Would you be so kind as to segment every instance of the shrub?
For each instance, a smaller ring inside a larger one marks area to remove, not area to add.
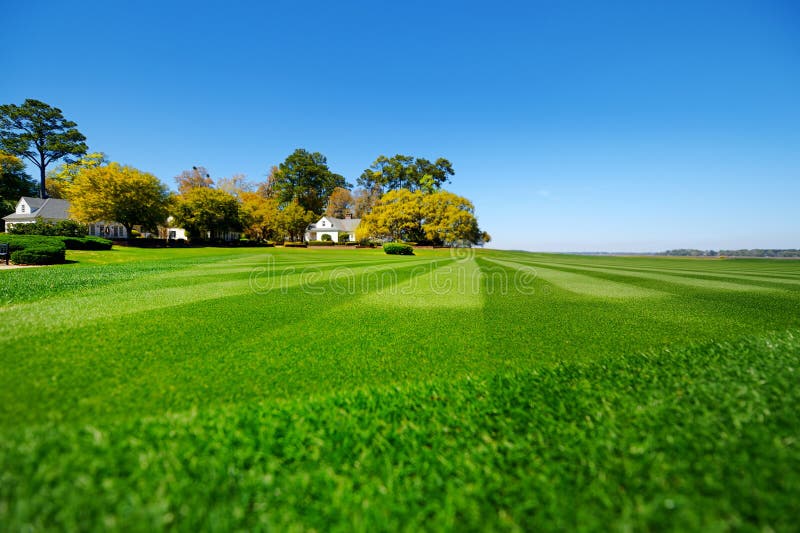
[[[110,250],[112,246],[113,242],[110,240],[98,237],[89,236],[80,238],[74,237],[60,237],[68,250]]]
[[[29,224],[15,224],[9,231],[9,233],[17,235],[63,236],[70,237],[82,237],[88,234],[88,226],[72,220],[61,220],[57,222],[45,221],[38,219],[34,222]]]
[[[32,246],[13,252],[10,258],[13,263],[18,264],[24,264],[41,265],[61,263],[65,261],[65,247],[63,243],[47,245],[44,244]]]
[[[383,245],[383,249],[386,254],[395,255],[414,255],[413,247],[407,244],[397,243],[386,243]]]
[[[308,245],[304,242],[284,242],[283,246],[286,248],[306,248],[307,246]]]
[[[332,241],[332,239],[331,235],[327,234],[323,234],[321,238],[321,241]]]
[[[324,240],[316,240],[310,241],[309,240],[308,245],[313,246],[333,246],[335,243],[330,240],[331,239],[326,240],[322,239]]]
[[[0,234],[0,241],[9,244],[9,251],[11,252],[41,245],[46,246],[50,245],[63,246],[62,240],[58,237],[35,235],[22,235]]]

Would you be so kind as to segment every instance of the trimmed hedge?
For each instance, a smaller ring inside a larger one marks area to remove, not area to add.
[[[9,244],[9,251],[12,252],[29,248],[36,246],[48,246],[52,245],[63,246],[64,244],[60,237],[32,235],[22,235],[0,234],[0,241]]]
[[[386,254],[395,255],[414,255],[413,247],[407,244],[395,243],[386,243],[383,245],[383,249]]]
[[[11,252],[30,248],[36,246],[49,246],[57,243],[62,244],[69,250],[109,250],[112,246],[112,241],[102,238],[89,236],[85,237],[74,237],[52,236],[0,234],[0,242],[8,243]]]
[[[89,236],[85,237],[59,237],[64,243],[67,250],[110,250],[112,247],[112,241],[104,238]]]
[[[283,247],[286,248],[307,248],[307,244],[303,242],[284,242]]]
[[[66,248],[64,243],[47,245],[35,245],[12,252],[10,257],[11,261],[16,264],[43,265],[62,263],[65,261],[65,252]]]
[[[308,242],[308,245],[313,246],[333,246],[337,243],[335,243],[331,240],[313,240]]]

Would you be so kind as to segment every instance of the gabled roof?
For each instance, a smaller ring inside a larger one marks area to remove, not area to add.
[[[319,227],[315,224],[310,225],[308,229],[312,231],[332,231],[351,232],[355,231],[359,224],[361,219],[353,218],[355,219],[342,219],[329,216],[325,216],[319,219],[325,219],[329,221],[332,227]]]
[[[24,196],[20,199],[25,201],[27,205],[31,208],[32,211],[39,209],[46,200],[41,198],[35,197],[26,197]]]
[[[26,197],[22,197],[32,210],[32,213],[13,213],[4,217],[3,220],[10,222],[24,220],[32,220],[37,218],[41,218],[47,220],[65,220],[69,218],[68,210],[71,204],[66,200],[52,198],[44,199]]]

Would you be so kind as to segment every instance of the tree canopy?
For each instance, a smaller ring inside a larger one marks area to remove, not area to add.
[[[271,187],[271,191],[281,203],[286,204],[296,201],[301,207],[318,215],[324,212],[328,199],[337,187],[347,188],[348,184],[343,176],[333,173],[328,167],[326,157],[318,152],[311,153],[304,149],[297,149],[280,164]]]
[[[209,187],[199,186],[190,189],[175,198],[174,205],[174,219],[176,224],[185,229],[190,239],[209,240],[219,240],[225,232],[241,230],[239,204],[234,196],[224,191]]]
[[[76,123],[65,119],[60,109],[52,107],[45,103],[34,99],[26,99],[20,107],[14,104],[0,105],[0,148],[11,154],[30,161],[40,169],[39,197],[46,198],[46,169],[49,164],[60,159],[71,161],[76,157],[84,155],[88,149],[85,136],[78,131]]]
[[[76,161],[72,162],[65,162],[47,173],[47,188],[46,190],[48,197],[66,199],[69,186],[73,183],[74,179],[81,170],[106,165],[109,163],[104,153],[100,152],[93,152],[85,155]]]
[[[441,190],[426,194],[419,190],[398,189],[388,192],[379,200],[370,213],[363,216],[358,231],[358,238],[379,238],[399,241],[422,242],[451,245],[456,244],[479,244],[488,240],[489,236],[480,230],[474,212],[474,206],[469,200],[448,191]]]
[[[297,202],[291,202],[282,209],[279,218],[279,222],[280,228],[283,234],[289,236],[291,242],[295,242],[302,241],[305,232],[309,224],[315,221],[317,217],[314,213],[304,208]]]
[[[245,235],[250,239],[257,241],[273,241],[278,240],[282,237],[281,232],[280,210],[277,200],[265,197],[258,193],[252,192],[243,192],[240,197],[241,204],[240,211],[240,217]]]
[[[68,190],[68,199],[71,205],[70,213],[73,218],[84,223],[91,223],[99,221],[114,221],[123,225],[130,237],[133,226],[139,225],[148,230],[154,230],[166,220],[169,195],[166,186],[153,175],[130,166],[125,166],[113,162],[105,166],[98,166],[80,169]]]
[[[339,218],[344,218],[348,213],[353,215],[355,211],[355,202],[352,193],[347,189],[338,186],[329,197],[325,213],[328,216]]]
[[[0,208],[3,216],[12,212],[21,196],[31,196],[35,194],[37,189],[36,184],[30,176],[26,173],[24,163],[17,157],[0,151]]]
[[[446,159],[440,157],[433,162],[423,158],[417,158],[398,154],[391,158],[381,155],[361,175],[358,179],[358,185],[367,190],[378,188],[382,191],[405,189],[412,191],[421,190],[425,192],[432,192],[441,188],[443,184],[449,182],[450,177],[454,175],[452,164]]]
[[[214,186],[214,183],[205,167],[199,166],[193,166],[191,170],[184,170],[179,175],[174,178],[178,186],[179,193],[184,194],[192,189],[200,187],[209,188]]]

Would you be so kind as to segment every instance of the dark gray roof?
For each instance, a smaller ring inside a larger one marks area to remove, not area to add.
[[[319,227],[315,224],[310,225],[308,228],[309,231],[335,231],[350,232],[355,231],[359,224],[361,219],[342,219],[329,216],[323,217],[332,223],[332,227]]]
[[[18,221],[31,221],[37,218],[41,218],[47,220],[65,220],[69,218],[68,212],[70,205],[67,200],[57,199],[53,198],[43,199],[23,197],[33,212],[29,213],[13,213],[4,217],[3,220],[11,222]]]
[[[35,197],[26,197],[22,196],[20,200],[25,200],[28,206],[34,211],[40,208],[45,201],[46,200],[41,198]]]

